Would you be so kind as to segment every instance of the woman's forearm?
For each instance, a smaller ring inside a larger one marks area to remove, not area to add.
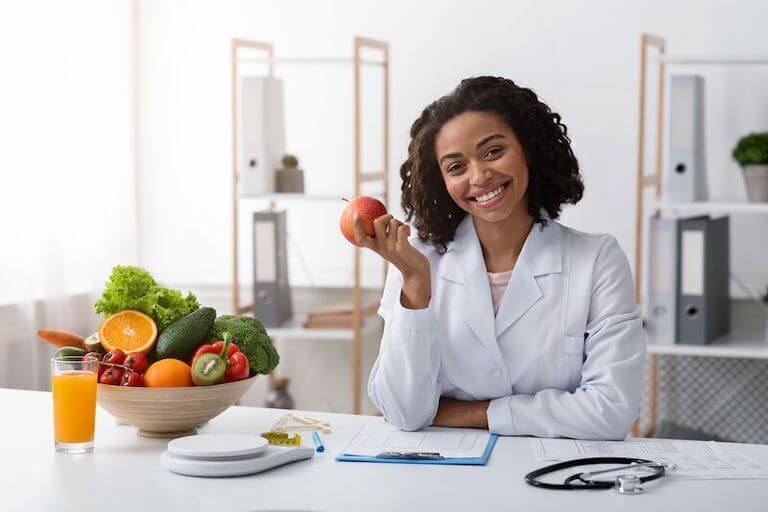
[[[459,428],[475,428],[488,429],[487,412],[489,401],[463,401],[442,397],[439,403],[438,410],[433,422],[434,426],[452,427]]]
[[[404,276],[404,279],[400,298],[402,306],[408,309],[424,309],[428,307],[431,297],[431,280],[428,272],[425,274],[420,274],[413,276]]]

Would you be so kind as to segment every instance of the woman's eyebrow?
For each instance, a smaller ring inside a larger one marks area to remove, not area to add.
[[[500,138],[504,138],[504,135],[498,133],[494,133],[484,138],[479,142],[477,143],[476,148],[478,149],[487,143],[493,140]],[[439,160],[440,166],[444,160],[454,158],[458,158],[464,155],[460,153],[450,153],[442,156]]]
[[[484,138],[479,142],[477,143],[476,148],[478,149],[480,148],[487,143],[498,138],[504,138],[503,134],[495,133]]]
[[[447,159],[455,158],[459,158],[463,155],[460,153],[450,153],[442,156],[439,161],[439,165],[442,165],[443,161]]]

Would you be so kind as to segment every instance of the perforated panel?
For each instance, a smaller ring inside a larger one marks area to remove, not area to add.
[[[761,360],[681,356],[658,356],[657,386],[657,413],[655,434],[667,437],[690,437],[690,432],[695,432],[703,438],[717,439],[738,442],[768,444],[768,361]],[[650,426],[652,367],[649,360],[646,370],[646,378],[639,422],[641,433]]]

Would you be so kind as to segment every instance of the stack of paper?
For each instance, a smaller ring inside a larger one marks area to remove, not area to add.
[[[634,439],[626,441],[590,441],[563,439],[532,439],[531,443],[536,459],[540,461],[555,461],[589,457],[613,456],[642,458],[658,462],[675,464],[675,468],[666,475],[670,477],[682,479],[729,479],[768,478],[768,466],[755,461],[737,452],[725,450],[720,444],[714,442],[641,439]]]

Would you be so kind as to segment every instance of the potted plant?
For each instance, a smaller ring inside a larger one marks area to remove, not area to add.
[[[294,155],[286,154],[281,161],[283,167],[277,171],[277,192],[284,193],[304,193],[304,183],[303,172],[299,167],[299,161]]]
[[[739,163],[743,170],[749,202],[768,202],[768,132],[749,134],[740,138],[732,153],[733,158]]]

